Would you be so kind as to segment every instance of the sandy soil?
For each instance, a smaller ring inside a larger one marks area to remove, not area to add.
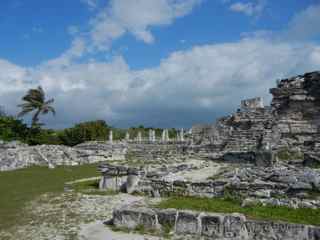
[[[150,236],[144,236],[132,233],[128,234],[129,233],[114,232],[111,230],[101,222],[98,221],[93,223],[82,225],[81,228],[79,235],[79,240],[159,240],[162,238]]]

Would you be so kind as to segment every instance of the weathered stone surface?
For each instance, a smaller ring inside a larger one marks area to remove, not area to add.
[[[319,193],[320,179],[320,170],[286,165],[278,165],[270,167],[263,167],[245,166],[236,168],[226,169],[221,173],[211,179],[201,181],[179,180],[171,179],[164,174],[169,175],[177,169],[175,173],[179,173],[178,169],[185,171],[189,171],[188,167],[178,167],[164,169],[162,168],[158,171],[154,168],[153,175],[141,170],[140,177],[134,175],[130,175],[129,167],[127,170],[127,175],[119,174],[119,176],[114,176],[113,171],[118,167],[110,166],[112,170],[111,175],[109,175],[109,170],[103,169],[103,175],[101,187],[107,189],[109,188],[114,190],[116,183],[121,184],[115,187],[119,190],[121,185],[126,186],[127,192],[137,192],[144,193],[153,197],[164,197],[172,195],[185,196],[207,197],[211,198],[224,196],[226,194],[230,194],[246,198],[265,199],[270,199],[270,201],[259,201],[262,203],[279,206],[286,206],[295,208],[300,207],[319,208],[318,200],[313,198]],[[296,199],[303,199],[297,202]],[[277,196],[277,200],[272,196]],[[190,171],[194,171],[191,167]]]
[[[224,236],[224,232],[223,223],[224,218],[222,215],[216,214],[207,214],[201,218],[201,224],[202,230],[201,228],[201,233],[203,236],[210,237],[214,239],[221,238]]]
[[[199,225],[199,217],[198,219],[199,214],[197,213],[185,211],[186,212],[179,212],[177,218],[175,230],[176,230],[177,234],[198,234],[199,230],[200,232]]]
[[[161,210],[148,210],[144,208],[139,210],[133,207],[120,210],[116,210],[114,213],[114,224],[117,226],[133,228],[131,226],[137,226],[142,224],[146,230],[155,228],[154,219],[162,219],[157,222],[160,228],[166,226],[169,221],[176,235],[193,235],[197,239],[204,237],[207,239],[213,239],[224,240],[228,239],[237,240],[259,240],[263,239],[278,240],[318,240],[320,236],[320,228],[313,226],[297,224],[291,224],[283,222],[262,221],[254,220],[247,220],[244,215],[238,214],[226,214],[204,213],[189,211],[180,211],[172,209],[167,211]],[[147,213],[147,221],[141,221],[140,215],[136,213],[140,211],[142,215]]]
[[[165,226],[174,227],[176,222],[177,215],[177,211],[175,209],[171,209],[159,210],[156,209],[156,212],[158,217],[158,221],[160,225]]]

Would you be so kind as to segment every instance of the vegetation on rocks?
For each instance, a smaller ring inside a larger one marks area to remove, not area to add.
[[[282,161],[295,160],[299,160],[303,159],[303,153],[302,153],[298,151],[291,150],[287,148],[283,148],[279,150],[278,149],[276,156],[278,160]]]

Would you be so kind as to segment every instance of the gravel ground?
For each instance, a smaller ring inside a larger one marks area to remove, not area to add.
[[[0,239],[7,240],[56,240],[79,240],[90,239],[97,240],[102,239],[110,240],[112,239],[117,240],[132,239],[130,238],[124,238],[118,234],[109,239],[110,230],[101,223],[112,218],[112,212],[114,208],[138,202],[141,204],[148,204],[146,199],[140,196],[135,196],[124,194],[120,194],[111,196],[85,195],[73,192],[56,195],[50,194],[46,194],[29,204],[24,211],[30,219],[26,225],[15,226],[5,232],[0,232]],[[95,229],[98,229],[97,238],[91,238]],[[143,238],[131,238],[139,240]],[[105,231],[106,236],[102,235]]]

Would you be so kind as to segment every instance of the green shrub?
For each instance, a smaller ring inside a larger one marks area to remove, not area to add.
[[[110,128],[111,130],[110,126],[107,125],[105,121],[101,120],[96,120],[98,121],[93,121],[80,123],[75,125],[74,127],[67,129],[66,129],[59,134],[59,138],[64,145],[72,146],[88,141],[104,141],[108,139]]]
[[[0,116],[0,139],[1,139],[5,141],[13,141],[15,140],[24,141],[26,140],[28,135],[29,135],[29,130],[26,124],[25,124],[20,120],[10,116]]]

